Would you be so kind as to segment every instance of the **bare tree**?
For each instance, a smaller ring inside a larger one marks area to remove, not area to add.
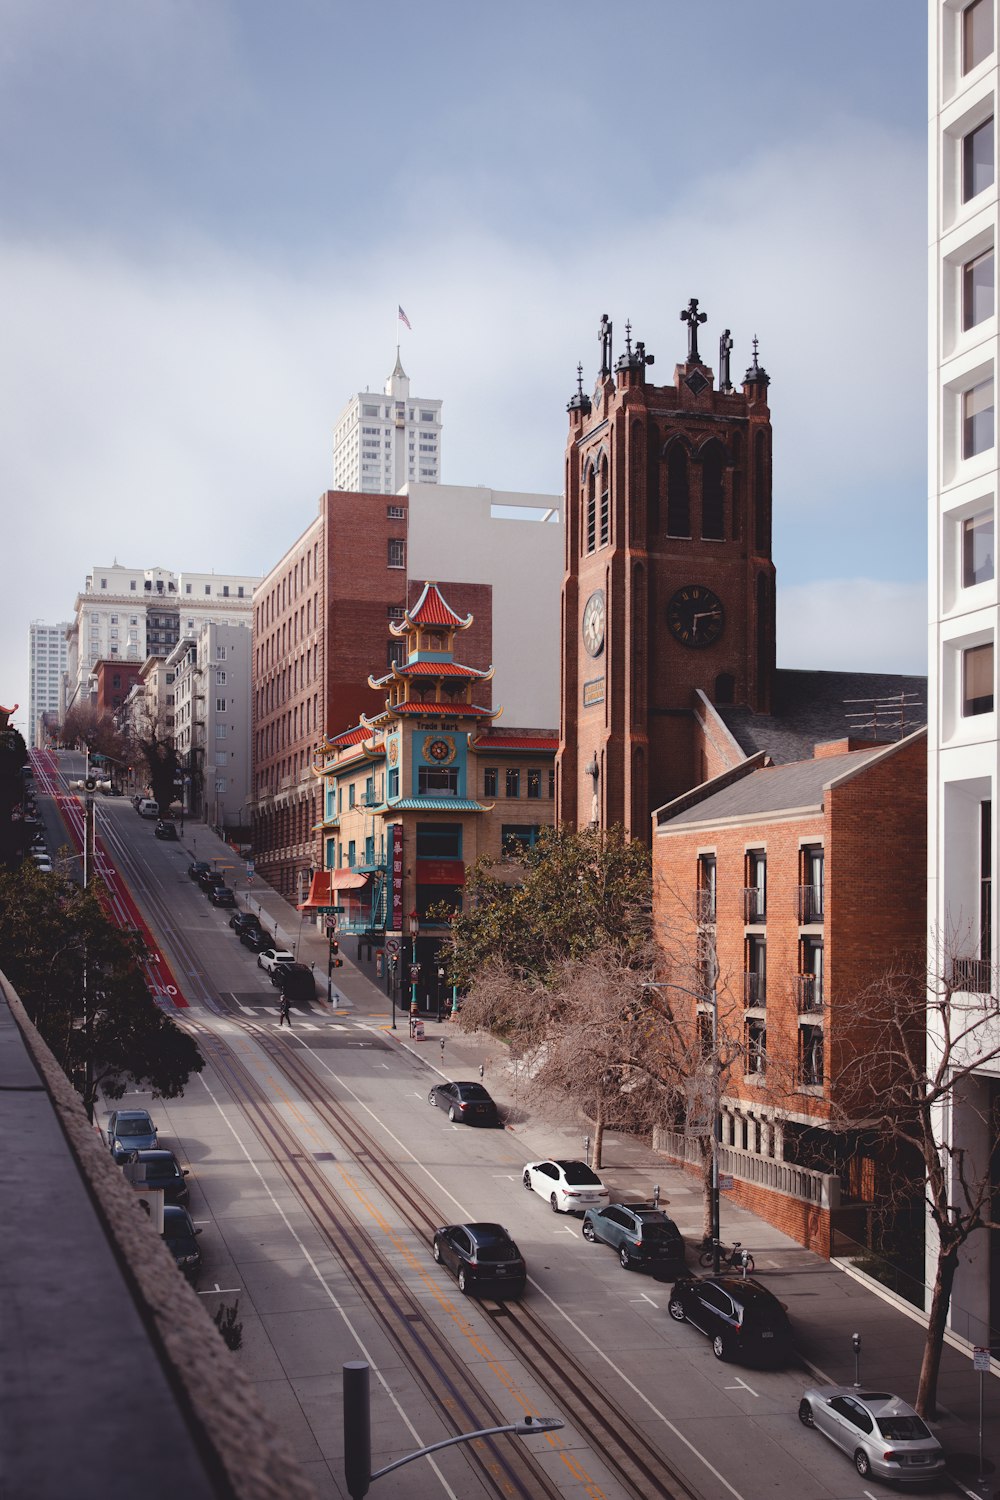
[[[840,1127],[869,1129],[891,1149],[894,1178],[886,1187],[900,1198],[924,1196],[936,1247],[936,1262],[916,1403],[921,1416],[936,1415],[938,1374],[960,1249],[981,1229],[1000,1230],[994,1210],[991,1153],[997,1146],[999,1121],[991,1115],[989,1093],[975,1075],[1000,1060],[1000,1005],[995,994],[969,994],[958,986],[972,982],[961,961],[948,961],[944,974],[927,977],[902,966],[883,975],[851,1003],[850,1037],[836,1062],[834,1104]]]
[[[123,738],[111,714],[87,700],[73,706],[67,711],[60,733],[63,744],[72,745],[84,745],[91,754],[107,755],[113,759],[121,759],[123,752]]]

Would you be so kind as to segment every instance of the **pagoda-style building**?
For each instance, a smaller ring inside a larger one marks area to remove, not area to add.
[[[503,710],[488,706],[493,669],[474,667],[456,659],[456,643],[474,621],[453,611],[435,582],[426,582],[416,602],[389,629],[405,644],[401,661],[383,675],[369,677],[369,686],[385,694],[384,709],[325,741],[314,772],[323,779],[323,871],[315,873],[305,910],[326,911],[340,936],[357,936],[359,963],[373,963],[381,977],[395,946],[407,996],[410,992],[409,962],[420,964],[420,1002],[433,1005],[442,988],[437,955],[450,911],[461,907],[467,868],[485,854],[500,860],[506,846],[531,843],[554,821],[554,759],[559,739],[554,730],[500,730],[494,723]]]

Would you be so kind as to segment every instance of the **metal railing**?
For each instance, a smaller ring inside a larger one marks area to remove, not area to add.
[[[977,994],[991,994],[993,986],[993,966],[989,960],[970,958],[957,958],[953,960],[952,973],[952,984],[955,989],[966,993]]]
[[[797,1009],[799,1013],[819,1012],[823,1010],[824,1003],[822,975],[808,974],[799,974],[794,977],[794,989]]]
[[[797,919],[800,924],[806,924],[822,922],[824,918],[824,890],[822,886],[813,884],[796,887],[796,907]]]
[[[766,1003],[766,974],[755,971],[746,971],[744,975],[744,1003],[746,1007],[764,1007]]]
[[[716,893],[714,889],[705,887],[696,889],[694,901],[696,920],[702,923],[714,923],[716,919]]]
[[[766,904],[765,891],[760,887],[752,886],[743,888],[744,922],[748,924],[757,924],[764,923],[766,919]]]

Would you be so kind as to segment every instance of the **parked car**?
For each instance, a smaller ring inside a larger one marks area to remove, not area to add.
[[[313,1001],[316,997],[315,978],[312,970],[304,964],[293,962],[274,965],[270,972],[270,982],[291,1003],[299,1003],[303,1001]]]
[[[583,1238],[592,1243],[599,1241],[617,1249],[622,1268],[650,1269],[656,1271],[683,1270],[685,1261],[684,1241],[675,1223],[654,1205],[649,1203],[631,1204],[614,1203],[602,1208],[593,1207],[586,1209],[582,1229]]]
[[[885,1392],[860,1391],[852,1387],[820,1387],[806,1390],[799,1404],[798,1415],[804,1426],[816,1428],[852,1457],[861,1478],[871,1475],[898,1483],[923,1483],[943,1472],[946,1463],[940,1444],[911,1406],[897,1397]]]
[[[714,1355],[721,1360],[739,1356],[774,1363],[785,1363],[791,1351],[791,1331],[784,1305],[755,1278],[723,1274],[700,1278],[689,1276],[679,1278],[673,1288],[667,1310],[674,1321],[690,1323],[710,1338]]]
[[[220,871],[210,867],[206,870],[199,873],[197,880],[199,887],[206,893],[210,892],[213,887],[225,884],[225,875]]]
[[[494,1295],[509,1293],[519,1295],[524,1291],[526,1280],[526,1264],[515,1242],[502,1226],[492,1223],[473,1223],[440,1227],[434,1231],[432,1251],[435,1262],[444,1265],[456,1275],[459,1288],[464,1295],[488,1289]]]
[[[191,881],[196,882],[200,880],[201,875],[210,872],[211,867],[207,862],[201,861],[194,861],[188,866],[187,873],[188,877]]]
[[[157,1131],[147,1111],[143,1109],[113,1111],[109,1117],[107,1133],[109,1147],[117,1162],[134,1151],[157,1149]]]
[[[163,819],[159,819],[156,824],[154,830],[154,835],[157,839],[177,841],[179,837],[177,827],[173,822]]]
[[[229,918],[229,925],[238,935],[242,935],[243,931],[256,930],[262,930],[260,919],[257,915],[249,911],[237,911]]]
[[[148,798],[140,798],[137,805],[137,811],[141,817],[150,818],[160,818],[160,813],[159,805],[155,800]]]
[[[527,1164],[523,1172],[522,1182],[525,1189],[532,1190],[547,1200],[555,1213],[581,1211],[592,1205],[607,1204],[610,1196],[607,1188],[587,1164],[579,1161],[561,1161],[547,1160]]]
[[[187,1170],[181,1168],[173,1152],[168,1149],[142,1149],[135,1153],[140,1171],[140,1182],[133,1179],[133,1185],[139,1188],[143,1186],[163,1191],[165,1203],[183,1203],[188,1199]]]
[[[496,1126],[500,1123],[496,1104],[481,1083],[468,1081],[457,1081],[438,1084],[431,1088],[428,1095],[429,1104],[445,1110],[453,1123],[479,1124]]]
[[[210,900],[215,907],[235,908],[236,900],[234,892],[223,883],[212,887],[209,891]]]
[[[50,856],[46,853],[33,851],[32,856],[35,867],[40,873],[53,873],[53,864]]]
[[[257,967],[270,971],[278,964],[289,964],[295,961],[293,952],[272,947],[268,947],[258,952]]]
[[[178,1266],[187,1273],[195,1272],[200,1264],[201,1254],[195,1237],[201,1234],[201,1228],[195,1226],[187,1210],[179,1205],[164,1205],[164,1220],[163,1237]]]
[[[273,947],[274,940],[272,935],[262,928],[251,928],[240,932],[240,942],[254,952],[259,953],[264,950]]]

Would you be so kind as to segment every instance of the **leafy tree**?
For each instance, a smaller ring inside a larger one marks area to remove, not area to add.
[[[21,770],[28,758],[24,739],[18,731],[8,725],[0,729],[0,864],[11,867],[18,862],[25,848],[24,826],[12,819],[13,809],[23,801],[23,781]]]
[[[448,962],[453,980],[469,992],[497,967],[527,983],[546,983],[567,959],[579,959],[604,946],[611,946],[626,959],[644,954],[650,933],[651,880],[649,852],[640,844],[627,842],[622,828],[574,830],[545,830],[535,846],[511,853],[500,863],[483,859],[471,870],[465,889],[465,908],[453,917]]]
[[[144,947],[138,933],[121,931],[107,919],[97,893],[25,867],[13,873],[0,873],[0,968],[10,977],[35,1025],[82,1096],[90,1119],[99,1090],[112,1099],[122,1097],[130,1080],[149,1085],[155,1097],[176,1097],[193,1073],[202,1070],[203,1060],[195,1042],[158,1008],[147,989],[140,967]]]

